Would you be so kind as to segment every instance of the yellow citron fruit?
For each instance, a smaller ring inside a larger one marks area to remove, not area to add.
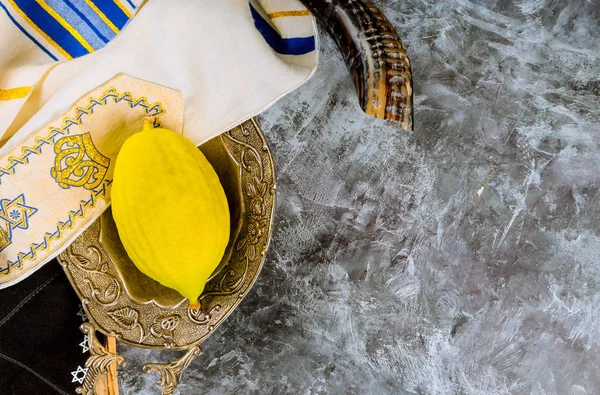
[[[202,292],[208,279],[220,262],[229,239],[230,224],[228,205],[224,191],[216,173],[201,151],[190,140],[165,128],[152,128],[151,122],[145,121],[143,131],[133,135],[126,140],[117,157],[112,186],[112,212],[120,238],[129,256],[140,271],[162,284],[176,290],[189,300],[191,308],[199,308],[198,298]]]

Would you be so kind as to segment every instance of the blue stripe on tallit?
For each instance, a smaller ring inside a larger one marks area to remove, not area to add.
[[[92,22],[92,21],[69,0],[60,0],[75,13],[76,13],[79,18],[84,21],[95,34],[106,44],[109,40]]]
[[[8,17],[18,29],[43,51],[54,60],[58,62],[58,58],[57,58],[42,45],[33,37],[22,27],[19,24],[12,16],[9,12],[9,11],[4,4],[0,1],[0,6],[6,13]]]
[[[85,16],[98,31],[104,37],[109,41],[115,37],[116,35],[106,24],[98,15],[94,10],[87,5],[84,0],[69,0],[79,11]]]
[[[74,58],[87,54],[88,52],[75,38],[38,4],[34,1],[28,0],[14,0],[17,5],[32,21],[34,23],[71,56]]]
[[[119,30],[122,29],[129,19],[124,13],[113,1],[109,0],[105,0],[101,1],[94,1],[94,3],[102,13],[104,13],[106,16]]]
[[[100,36],[96,32],[96,28],[92,29],[86,20],[81,17],[82,14],[74,11],[68,4],[68,0],[46,0],[46,3],[58,13],[96,50],[104,46],[106,42],[102,40]]]
[[[131,7],[135,10],[137,8],[135,4],[130,0],[126,0]]]
[[[250,10],[256,27],[262,35],[271,48],[276,52],[283,55],[303,55],[311,52],[315,50],[315,40],[314,36],[293,38],[282,38],[280,34],[267,22],[253,6],[250,2],[249,4]]]

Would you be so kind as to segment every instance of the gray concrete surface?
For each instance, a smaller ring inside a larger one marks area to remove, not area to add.
[[[413,66],[415,97],[415,132],[411,135],[400,132],[394,125],[364,116],[358,107],[351,80],[331,40],[322,35],[322,58],[315,78],[259,117],[278,162],[278,200],[275,235],[262,273],[253,290],[225,323],[203,345],[205,351],[184,374],[179,394],[600,394],[600,143],[600,8],[597,2],[578,0],[466,1],[378,0],[406,43]],[[120,374],[123,394],[158,394],[155,375],[139,375],[143,360],[168,360],[174,353],[125,348],[129,364]]]

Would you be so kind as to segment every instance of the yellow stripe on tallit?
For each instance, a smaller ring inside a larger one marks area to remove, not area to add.
[[[0,89],[0,101],[19,99],[27,97],[31,89],[31,86],[24,86],[22,87],[13,88],[7,89]]]
[[[49,43],[65,58],[70,60],[73,57],[70,55],[61,47],[33,22],[17,5],[14,0],[7,0],[10,4],[25,21],[39,34]]]
[[[113,1],[122,11],[126,16],[130,19],[132,15],[131,14],[129,10],[118,0],[113,0]]]
[[[89,52],[94,52],[94,48],[82,37],[80,33],[59,14],[52,8],[43,0],[35,0],[40,6],[43,9],[49,14],[64,28]]]
[[[290,11],[278,11],[270,13],[268,13],[269,18],[273,19],[277,18],[286,17],[309,16],[311,15],[309,10],[294,10]]]
[[[112,31],[116,34],[118,34],[120,30],[114,25],[100,9],[98,9],[96,5],[90,0],[84,0],[87,5],[95,12]]]

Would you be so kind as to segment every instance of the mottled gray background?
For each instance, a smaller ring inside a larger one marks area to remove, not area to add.
[[[359,111],[352,82],[331,40],[322,35],[322,58],[315,78],[259,117],[277,159],[278,191],[276,230],[265,266],[253,290],[220,328],[203,344],[204,352],[184,374],[179,394],[600,394],[600,198],[600,59],[600,8],[596,1],[573,0],[473,1],[378,1],[403,38],[412,61],[415,96],[415,133],[409,136],[387,122],[368,118]],[[156,375],[139,375],[143,360],[168,360],[177,354],[125,348],[129,364],[120,374],[123,394],[157,394]]]

